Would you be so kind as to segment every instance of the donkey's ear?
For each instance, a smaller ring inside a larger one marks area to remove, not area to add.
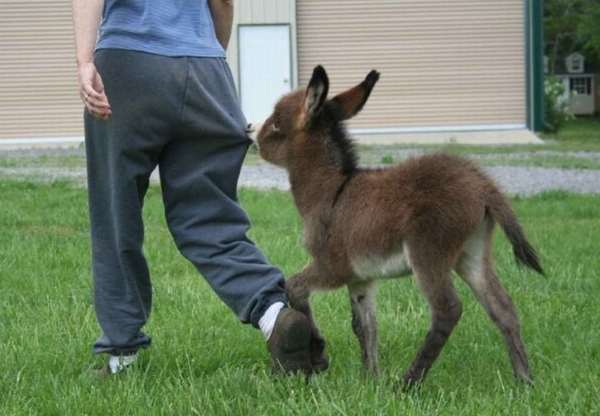
[[[318,112],[321,108],[327,96],[329,88],[329,81],[325,70],[320,64],[314,68],[312,76],[307,88],[304,103],[304,108],[308,119],[309,118]]]
[[[372,70],[362,82],[356,86],[338,95],[331,100],[336,103],[339,111],[339,117],[343,120],[349,119],[362,110],[380,76],[379,72]]]

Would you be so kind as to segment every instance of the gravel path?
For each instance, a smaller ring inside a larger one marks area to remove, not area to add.
[[[530,167],[497,166],[484,168],[497,182],[504,191],[514,195],[528,196],[550,190],[561,190],[578,193],[589,193],[600,194],[600,171],[590,170],[576,170]],[[244,166],[239,185],[260,188],[273,188],[287,191],[289,187],[286,171],[269,165],[259,166]]]
[[[564,151],[542,150],[524,152],[514,152],[472,153],[467,155],[473,159],[493,159],[497,158],[510,159],[523,159],[545,157],[557,157],[582,159],[596,161],[600,161],[600,152],[580,151]],[[374,146],[366,151],[366,155],[371,159],[378,160],[385,156],[391,156],[396,160],[403,160],[412,157],[420,156],[426,154],[431,153],[431,149],[415,148],[397,148],[382,146]]]
[[[600,170],[584,170],[505,166],[493,166],[484,168],[497,182],[504,191],[514,195],[527,196],[550,190],[563,190],[578,193],[589,193],[600,194]],[[0,177],[6,177],[46,181],[63,180],[72,180],[85,186],[86,177],[85,170],[80,167],[67,168],[49,167],[0,167]],[[261,189],[267,189],[290,190],[286,172],[279,168],[265,164],[257,165],[245,165],[242,169],[240,180],[240,187],[251,187]],[[153,181],[158,181],[156,171],[153,175]]]
[[[82,147],[77,148],[59,149],[0,150],[0,177],[9,177],[15,179],[27,179],[43,181],[70,180],[85,186],[86,180],[84,151]],[[579,193],[589,193],[600,194],[600,170],[588,169],[584,170],[517,166],[493,166],[484,168],[497,182],[504,191],[514,195],[527,196],[550,190],[562,190]],[[263,189],[289,190],[287,175],[284,170],[264,163],[243,165],[239,186]],[[469,157],[476,159],[494,158],[498,157],[516,159],[538,156],[557,156],[582,158],[600,161],[600,152],[558,152],[543,150],[535,152],[520,152],[497,154],[470,154]],[[390,149],[389,147],[382,146],[369,148],[365,154],[372,157],[366,158],[377,163],[379,154],[384,155],[393,150],[393,158],[397,161],[426,153],[427,149],[411,148]],[[158,176],[156,171],[151,179],[158,182]]]
[[[486,167],[485,169],[497,182],[502,189],[510,194],[517,195],[528,196],[551,190],[560,190],[578,193],[585,193],[600,194],[600,171],[596,170],[586,170],[528,167],[504,166]]]

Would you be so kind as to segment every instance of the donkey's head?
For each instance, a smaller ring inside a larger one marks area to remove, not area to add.
[[[299,149],[312,142],[330,140],[335,144],[340,155],[335,157],[343,170],[351,169],[355,163],[355,158],[343,127],[343,121],[352,118],[362,109],[379,77],[379,72],[372,70],[361,83],[331,99],[327,99],[329,87],[329,80],[325,69],[320,65],[315,67],[311,78],[306,89],[299,89],[281,98],[275,106],[273,114],[265,120],[263,124],[256,127],[256,140],[261,156],[266,160],[274,164],[287,168],[291,159]]]

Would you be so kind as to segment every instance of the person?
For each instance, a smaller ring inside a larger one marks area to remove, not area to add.
[[[245,132],[246,122],[241,111],[232,76],[225,58],[225,51],[230,37],[233,17],[233,1],[221,0],[174,1],[170,0],[73,0],[79,91],[85,106],[84,116],[95,311],[102,333],[93,346],[94,352],[109,354],[103,371],[109,374],[118,373],[134,363],[140,349],[150,346],[151,338],[141,331],[151,312],[152,289],[148,267],[142,250],[143,238],[142,208],[151,173],[158,165],[167,224],[179,250],[207,280],[214,291],[242,322],[252,324],[263,332],[274,364],[285,371],[310,372],[310,323],[303,314],[288,307],[282,273],[270,264],[246,234],[250,222],[237,200],[237,181],[250,140]]]

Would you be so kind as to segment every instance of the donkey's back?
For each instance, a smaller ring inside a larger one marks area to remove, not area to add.
[[[340,196],[339,209],[355,219],[348,224],[355,224],[358,217],[372,225],[379,223],[384,229],[372,229],[371,232],[380,234],[385,228],[386,235],[391,231],[404,236],[416,232],[424,232],[426,227],[439,226],[437,233],[448,231],[451,227],[452,234],[467,235],[483,220],[486,204],[486,195],[498,192],[496,186],[478,167],[468,160],[460,157],[439,153],[410,159],[396,166],[383,169],[368,169],[357,172],[347,187],[347,194]]]
[[[488,201],[487,195],[499,193],[494,183],[471,162],[463,158],[442,154],[434,154],[411,159],[399,165],[383,169],[359,170],[349,182],[334,207],[335,228],[330,234],[345,236],[343,240],[335,242],[331,249],[339,251],[341,242],[354,264],[373,264],[373,278],[401,275],[410,270],[408,266],[407,244],[428,242],[437,258],[449,257],[448,262],[453,265],[461,248],[484,220]],[[390,256],[396,258],[398,267],[375,265],[375,258],[383,259],[387,263]],[[356,266],[357,274],[366,279],[367,267]],[[404,262],[398,261],[403,254]]]

